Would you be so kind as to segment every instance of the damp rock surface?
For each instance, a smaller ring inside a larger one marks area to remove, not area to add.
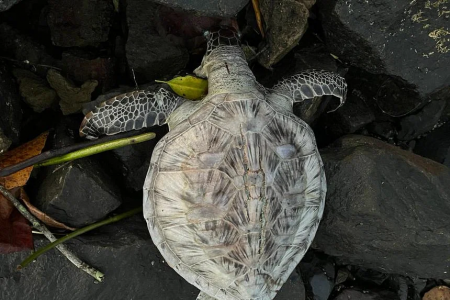
[[[329,147],[321,150],[328,182],[327,203],[324,216],[315,239],[318,248],[330,255],[337,257],[340,263],[357,265],[388,273],[401,274],[405,276],[435,278],[446,277],[450,269],[448,258],[448,249],[450,245],[450,236],[447,221],[450,214],[450,170],[445,166],[370,137],[351,135],[342,138]]]
[[[95,222],[100,220],[116,209],[121,203],[121,199],[120,192],[113,182],[110,176],[105,173],[98,164],[90,158],[83,158],[47,170],[47,175],[40,186],[37,196],[37,204],[43,211],[60,222],[66,223],[74,227],[81,227]]]

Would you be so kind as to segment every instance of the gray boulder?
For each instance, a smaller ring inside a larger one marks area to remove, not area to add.
[[[350,134],[340,139],[331,146],[321,151],[328,183],[327,199],[324,216],[315,239],[316,246],[327,254],[336,257],[340,263],[360,266],[384,272],[424,278],[448,278],[450,270],[448,261],[450,244],[449,222],[450,218],[450,169],[443,165],[372,138]]]
[[[74,227],[81,227],[95,222],[103,218],[118,207],[121,203],[121,198],[119,189],[96,162],[90,158],[84,158],[49,169],[39,189],[37,196],[37,205],[46,213],[57,220]]]

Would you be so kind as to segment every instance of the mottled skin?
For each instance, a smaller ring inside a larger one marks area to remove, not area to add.
[[[292,103],[316,96],[334,95],[345,101],[346,85],[342,78],[329,72],[315,71],[296,75],[281,82],[269,92],[257,83],[234,36],[226,37],[216,33],[208,35],[208,50],[196,74],[208,78],[209,93],[202,101],[194,102],[183,99],[162,89],[153,94],[140,91],[116,97],[86,116],[80,131],[91,139],[102,133],[108,134],[168,122],[170,131],[155,147],[144,186],[144,214],[153,241],[170,266],[189,282],[202,290],[197,299],[213,299],[254,300],[273,299],[312,242],[323,212],[326,189],[325,175],[312,131],[307,124],[292,113]]]

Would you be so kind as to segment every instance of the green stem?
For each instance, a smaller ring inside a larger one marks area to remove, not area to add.
[[[26,258],[18,267],[18,270],[26,266],[33,261],[38,257],[49,250],[62,243],[70,239],[101,226],[116,222],[123,219],[131,216],[137,213],[142,211],[142,207],[139,207],[126,212],[104,220],[87,226],[79,229],[41,248]]]
[[[107,151],[125,146],[140,143],[152,139],[156,136],[154,132],[150,132],[129,138],[125,138],[106,142],[101,144],[95,145],[56,157],[46,160],[40,163],[35,164],[34,166],[37,167],[59,164],[65,162],[70,161],[92,155]]]

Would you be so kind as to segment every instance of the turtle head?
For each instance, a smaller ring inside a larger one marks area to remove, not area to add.
[[[207,72],[206,67],[211,61],[211,57],[214,56],[214,53],[220,51],[220,49],[224,49],[232,47],[240,47],[240,34],[235,28],[228,26],[221,26],[220,30],[208,31],[204,31],[204,36],[207,41],[207,48],[201,64],[194,72],[198,76],[203,77],[207,77]]]

